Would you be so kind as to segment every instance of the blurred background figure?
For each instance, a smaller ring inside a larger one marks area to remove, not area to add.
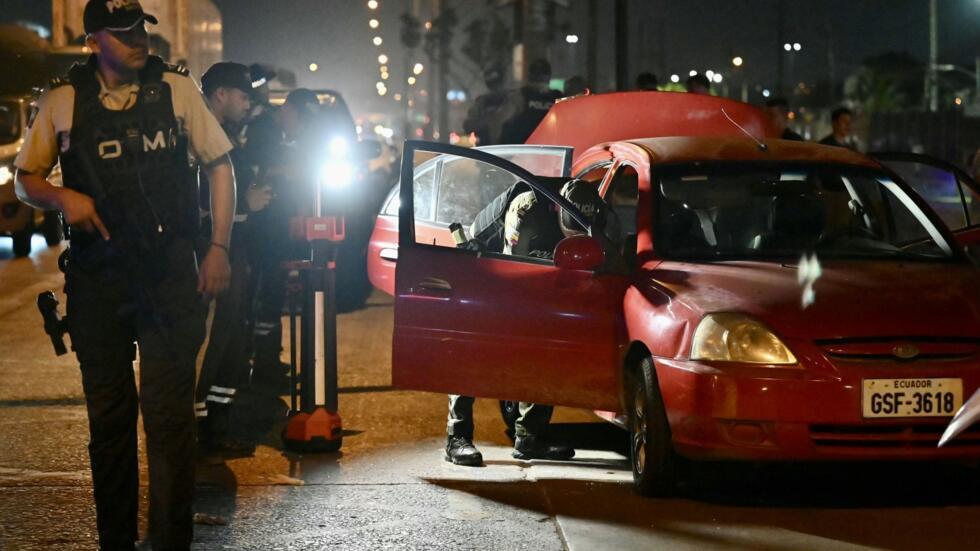
[[[819,144],[848,148],[856,151],[860,150],[857,138],[852,133],[852,123],[853,115],[852,111],[845,107],[839,107],[833,111],[831,117],[832,133],[820,140]]]
[[[766,102],[766,111],[775,129],[780,134],[781,138],[785,140],[804,141],[803,137],[788,127],[790,110],[787,100],[783,98],[773,98]]]
[[[526,84],[510,96],[514,113],[503,125],[500,143],[511,144],[517,144],[524,143],[533,132],[557,99],[562,96],[562,92],[550,88],[550,83],[552,71],[550,63],[542,58],[533,61],[530,65]]]
[[[686,81],[685,85],[687,92],[699,94],[710,95],[711,91],[711,87],[710,82],[705,75],[699,73],[689,77]]]
[[[590,91],[590,87],[586,81],[585,78],[579,75],[576,75],[569,78],[564,84],[563,93],[565,97],[571,97],[585,94]]]
[[[477,139],[477,145],[492,145],[499,142],[502,124],[510,115],[508,108],[510,107],[508,94],[504,87],[504,69],[498,65],[494,65],[484,71],[484,81],[487,88],[487,92],[477,97],[467,112],[466,118],[463,123],[464,132],[474,134]]]
[[[638,75],[636,82],[636,89],[644,91],[654,91],[658,90],[658,86],[659,84],[657,76],[651,72],[643,72]]]

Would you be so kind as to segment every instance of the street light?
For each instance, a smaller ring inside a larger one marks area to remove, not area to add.
[[[732,59],[732,65],[736,67],[741,67],[743,64],[743,58],[739,56],[737,56]]]
[[[723,80],[723,76],[719,73],[715,73],[713,76],[712,80],[716,83],[721,83]]]
[[[670,81],[673,83],[679,83],[680,78],[679,75],[675,74],[672,74],[670,77]]]
[[[793,46],[789,43],[785,43],[783,46],[783,49],[788,52],[792,50]]]
[[[793,50],[798,52],[801,51],[802,47],[800,43],[796,42],[794,44],[793,42],[792,48]]]
[[[419,75],[423,72],[424,68],[423,64],[421,63],[416,63],[413,68],[413,72],[415,75]]]
[[[378,62],[381,64],[387,64],[388,62],[388,56],[385,54],[380,54],[378,57]]]
[[[371,29],[375,29],[379,27],[380,23],[377,19],[373,19],[369,20],[369,26]]]
[[[414,86],[416,82],[416,78],[414,76],[410,76],[409,78],[408,76],[407,82],[410,86]]]
[[[310,63],[309,68],[310,71],[312,72],[316,72],[318,69],[319,68],[317,63]]]
[[[373,41],[374,45],[379,46],[383,45],[383,38],[379,36],[374,36]]]
[[[369,0],[367,4],[367,7],[372,10],[374,10],[378,8],[378,1],[376,0]]]
[[[578,35],[574,34],[567,34],[565,38],[566,42],[570,44],[575,44],[579,42],[579,39]]]
[[[698,74],[699,73],[695,70],[691,70],[689,73],[689,76],[693,77],[694,76]]]

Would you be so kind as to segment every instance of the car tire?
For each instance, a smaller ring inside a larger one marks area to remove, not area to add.
[[[13,242],[13,252],[16,257],[25,257],[30,254],[32,246],[31,241],[34,231],[34,225],[33,220],[30,220],[24,228],[12,234]]]
[[[671,439],[671,433],[652,358],[646,357],[628,379],[627,393],[629,413],[630,457],[634,483],[634,487],[639,494],[646,496],[667,496],[675,493],[683,460],[674,451]]]
[[[41,232],[46,242],[49,247],[54,247],[60,244],[63,238],[61,218],[58,212],[52,211],[44,211],[43,221],[41,227]]]
[[[513,438],[515,433],[515,428],[517,420],[520,416],[519,406],[519,402],[501,400],[499,403],[500,410],[503,421],[507,427],[506,431],[509,437]]]

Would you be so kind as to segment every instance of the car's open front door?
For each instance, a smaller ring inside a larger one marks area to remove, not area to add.
[[[925,200],[952,232],[961,245],[970,246],[980,245],[980,188],[972,178],[954,165],[926,155],[907,153],[870,153],[872,157],[897,174]]]
[[[619,409],[619,358],[623,337],[622,302],[627,276],[557,268],[551,260],[507,255],[490,248],[461,248],[431,236],[425,218],[433,215],[447,224],[460,223],[468,239],[477,214],[513,185],[522,181],[552,203],[557,221],[559,205],[586,220],[556,193],[555,188],[517,165],[486,152],[433,143],[406,142],[401,182],[414,182],[415,159],[435,153],[443,156],[443,167],[435,177],[440,196],[433,204],[431,196],[418,197],[416,186],[402,185],[399,218],[399,257],[397,262],[393,351],[393,384],[402,388],[611,410]]]

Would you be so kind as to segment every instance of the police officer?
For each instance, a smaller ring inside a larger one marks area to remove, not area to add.
[[[288,273],[283,266],[283,262],[297,256],[303,248],[291,240],[289,226],[291,218],[299,214],[301,208],[308,206],[313,191],[305,185],[309,182],[307,167],[316,156],[312,153],[311,129],[319,111],[319,99],[311,89],[297,89],[290,92],[275,118],[280,142],[269,139],[250,154],[251,161],[259,164],[259,177],[264,185],[271,182],[276,193],[269,207],[249,219],[249,224],[255,228],[255,238],[249,245],[252,271],[251,284],[255,290],[253,339],[254,355],[253,382],[279,392],[287,390],[289,386],[289,366],[280,360],[282,336],[281,316],[286,299]],[[250,128],[247,149],[256,146]]]
[[[187,72],[148,55],[146,23],[158,22],[134,0],[89,0],[83,12],[87,46],[94,52],[86,64],[73,66],[66,79],[55,82],[41,98],[16,163],[18,197],[38,208],[62,211],[72,234],[65,266],[69,334],[80,365],[90,427],[90,453],[100,546],[104,549],[133,549],[137,534],[139,479],[137,460],[137,416],[141,408],[145,430],[149,477],[149,537],[154,549],[188,549],[192,539],[192,503],[194,484],[194,409],[195,358],[204,336],[204,306],[200,295],[215,295],[227,288],[229,277],[228,250],[235,198],[233,170],[227,155],[232,147]],[[188,153],[206,168],[211,185],[213,228],[211,244],[196,271],[194,243],[199,219],[196,181]],[[64,187],[54,187],[45,178],[58,160],[63,170]],[[140,396],[134,378],[135,343],[140,350]]]
[[[195,412],[198,418],[198,443],[201,448],[211,451],[231,451],[241,449],[242,445],[232,439],[229,433],[230,410],[249,379],[249,325],[251,300],[248,283],[249,271],[246,244],[252,239],[246,223],[252,214],[263,210],[271,200],[270,187],[254,185],[255,174],[244,157],[238,137],[251,107],[251,97],[254,83],[247,67],[239,63],[222,62],[214,65],[201,77],[202,88],[209,107],[235,146],[230,155],[236,175],[237,205],[230,247],[231,276],[229,290],[216,299],[197,389]],[[210,243],[210,230],[205,223],[205,243]],[[201,181],[202,192],[210,189],[206,178]]]
[[[512,94],[513,115],[504,122],[501,132],[500,143],[505,144],[518,144],[526,142],[527,138],[531,135],[553,105],[563,95],[559,91],[550,89],[551,67],[545,59],[537,59],[531,63],[528,73],[527,84]]]
[[[555,247],[564,238],[585,233],[584,229],[565,210],[559,210],[557,217],[551,202],[540,200],[536,191],[526,191],[515,196],[508,206],[504,219],[504,254],[552,260]],[[518,405],[520,414],[515,423],[515,443],[512,456],[521,460],[534,459],[566,460],[574,457],[575,451],[571,447],[552,443],[548,437],[548,428],[553,412],[553,406],[523,402]],[[459,465],[477,466],[482,464],[482,455],[473,443],[473,397],[450,395],[447,434],[446,460]],[[572,180],[564,185],[560,193],[586,216],[595,227],[601,227],[604,222],[604,205],[594,185],[578,180]]]
[[[509,118],[511,105],[508,94],[504,87],[504,71],[500,66],[494,65],[484,71],[484,81],[488,91],[475,99],[473,104],[467,112],[467,116],[463,123],[464,132],[474,134],[477,139],[477,145],[484,146],[499,143],[502,124]]]

